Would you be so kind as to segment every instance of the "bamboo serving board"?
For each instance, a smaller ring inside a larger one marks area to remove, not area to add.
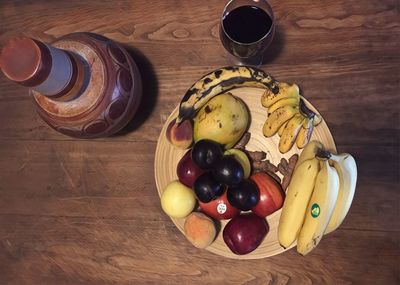
[[[240,97],[247,105],[251,114],[251,121],[249,129],[251,136],[250,142],[246,145],[246,149],[252,151],[261,150],[267,153],[267,159],[275,165],[279,163],[282,157],[287,159],[296,153],[300,154],[302,151],[295,146],[286,154],[281,154],[278,149],[279,139],[278,135],[268,138],[264,137],[262,133],[262,128],[267,116],[267,109],[261,105],[261,97],[264,91],[263,89],[246,87],[234,89],[230,91],[234,95]],[[186,150],[180,150],[173,147],[166,138],[166,129],[170,121],[177,117],[178,113],[178,106],[172,113],[163,127],[158,140],[155,157],[155,179],[159,196],[167,185],[172,181],[177,179],[176,168],[179,161],[186,152]],[[215,241],[206,250],[225,257],[237,259],[259,259],[279,254],[295,246],[295,243],[289,248],[285,249],[278,244],[277,232],[281,209],[266,218],[270,229],[262,244],[254,251],[246,255],[237,255],[233,254],[223,241],[222,231],[228,220],[221,221],[221,229]],[[314,130],[312,135],[311,140],[318,140],[322,142],[326,149],[336,153],[336,147],[330,131],[324,119]],[[177,219],[172,218],[173,222],[182,233],[185,219]],[[304,100],[309,108],[315,112],[319,112],[306,100]],[[281,177],[280,173],[276,173]]]

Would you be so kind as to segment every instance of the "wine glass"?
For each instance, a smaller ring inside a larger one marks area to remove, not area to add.
[[[266,0],[230,0],[227,4],[224,9],[220,22],[220,38],[225,49],[229,52],[231,61],[235,64],[240,65],[253,65],[258,66],[262,64],[264,52],[271,43],[275,33],[274,15],[271,7]]]

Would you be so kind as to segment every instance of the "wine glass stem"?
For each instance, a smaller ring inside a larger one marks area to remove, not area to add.
[[[230,53],[226,51],[228,62],[233,65],[246,66],[250,66],[259,67],[262,65],[263,61],[263,55],[262,53],[250,58],[240,58],[236,57]]]

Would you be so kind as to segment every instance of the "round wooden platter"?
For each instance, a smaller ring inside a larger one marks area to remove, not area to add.
[[[262,133],[262,128],[267,116],[267,109],[261,106],[261,97],[264,91],[264,89],[243,87],[229,91],[234,95],[240,97],[247,105],[251,114],[251,123],[249,129],[251,136],[250,142],[246,145],[246,149],[253,151],[257,150],[261,150],[267,153],[267,159],[275,165],[279,163],[282,157],[287,159],[294,154],[300,154],[302,151],[295,146],[286,154],[281,154],[278,149],[279,139],[278,135],[268,138],[264,137]],[[172,113],[163,127],[157,145],[155,157],[155,177],[157,189],[160,196],[167,185],[172,181],[177,179],[176,168],[179,161],[186,151],[174,148],[166,139],[166,129],[169,122],[178,116],[178,106]],[[246,255],[236,255],[230,251],[224,242],[222,236],[222,230],[228,221],[221,221],[221,229],[215,241],[206,250],[225,257],[237,259],[259,259],[279,254],[295,246],[295,243],[289,248],[285,249],[278,244],[277,231],[281,210],[280,210],[267,217],[270,230],[261,245],[254,251]],[[333,138],[324,119],[314,130],[311,139],[321,141],[327,150],[336,151],[336,147]],[[177,219],[172,218],[173,222],[182,233],[185,219]],[[306,100],[304,100],[309,108],[315,112],[319,112]],[[281,177],[280,173],[276,173]]]

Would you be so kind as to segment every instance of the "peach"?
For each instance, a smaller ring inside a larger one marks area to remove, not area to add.
[[[184,226],[184,231],[187,238],[196,248],[202,249],[207,247],[215,240],[217,232],[216,227],[213,220],[204,214],[199,212],[193,212],[186,218]]]
[[[174,146],[181,149],[186,149],[190,147],[193,141],[193,126],[191,121],[189,120],[185,120],[180,123],[176,123],[176,119],[173,119],[169,124],[166,131],[166,136],[168,141]]]

